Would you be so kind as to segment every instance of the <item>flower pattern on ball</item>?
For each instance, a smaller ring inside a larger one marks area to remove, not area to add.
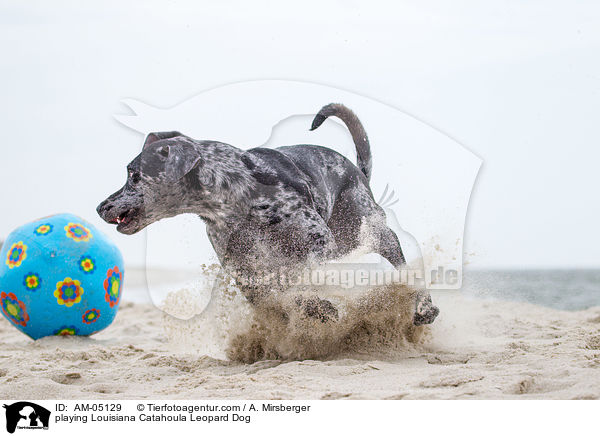
[[[76,223],[70,223],[64,227],[67,236],[72,239],[78,242],[84,242],[89,240],[92,238],[92,234],[89,229],[80,224]]]
[[[55,332],[55,335],[60,336],[67,336],[76,335],[79,331],[78,327],[72,326],[67,326],[59,329]]]
[[[117,266],[113,268],[108,270],[107,277],[104,281],[105,297],[106,302],[110,305],[111,308],[118,304],[120,299],[121,288],[122,280],[122,274]]]
[[[79,269],[85,273],[86,274],[92,274],[95,270],[95,263],[94,259],[89,256],[83,256],[78,260]]]
[[[53,229],[53,225],[48,223],[49,224],[43,224],[39,226],[34,230],[34,234],[39,236],[43,236],[47,235],[51,233]]]
[[[9,293],[1,292],[0,296],[1,300],[1,307],[3,312],[8,319],[14,323],[23,327],[25,327],[29,320],[29,316],[27,312],[25,304],[21,301],[19,301],[14,293]]]
[[[26,250],[27,252],[27,246],[21,241],[13,244],[9,250],[7,254],[6,263],[10,269],[20,266],[22,262],[26,259],[27,255]]]
[[[57,299],[58,305],[64,305],[70,307],[75,304],[79,303],[81,301],[81,297],[84,291],[79,280],[73,280],[68,277],[63,280],[57,283],[56,290],[54,291],[54,295]]]
[[[90,309],[83,314],[82,321],[86,324],[90,324],[96,322],[97,320],[100,316],[100,311],[97,309]]]
[[[30,272],[24,277],[23,283],[26,289],[32,291],[36,291],[41,285],[42,280],[40,276],[38,274]]]

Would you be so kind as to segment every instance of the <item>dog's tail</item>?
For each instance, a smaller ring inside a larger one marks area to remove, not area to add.
[[[368,180],[370,180],[372,165],[371,151],[369,141],[366,133],[358,117],[348,108],[341,104],[332,103],[323,107],[315,117],[312,123],[310,131],[317,129],[329,116],[335,116],[339,118],[344,122],[351,134],[357,151],[357,165],[364,174]]]

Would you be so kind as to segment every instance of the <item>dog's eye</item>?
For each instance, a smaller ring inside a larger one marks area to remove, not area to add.
[[[133,172],[131,175],[131,179],[132,183],[136,184],[137,183],[141,180],[141,176],[140,173],[136,172]]]
[[[164,157],[168,157],[169,155],[169,147],[167,146],[163,146],[158,149],[159,154],[163,156]]]

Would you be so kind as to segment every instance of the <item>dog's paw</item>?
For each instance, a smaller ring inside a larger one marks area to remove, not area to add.
[[[439,313],[439,308],[433,305],[431,297],[428,293],[418,293],[416,300],[416,304],[415,313],[413,319],[413,325],[418,326],[433,323]]]
[[[314,297],[303,299],[299,297],[295,300],[302,308],[307,317],[317,319],[324,323],[330,321],[337,321],[339,317],[338,312],[334,305],[330,301],[321,299],[317,297]]]

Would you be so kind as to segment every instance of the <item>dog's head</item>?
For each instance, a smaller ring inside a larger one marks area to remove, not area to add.
[[[97,212],[106,222],[117,225],[117,231],[126,234],[134,234],[150,224],[164,218],[170,217],[186,212],[190,202],[195,201],[210,192],[210,180],[203,184],[196,173],[192,178],[190,173],[204,165],[203,146],[178,132],[161,132],[148,134],[141,153],[127,166],[128,176],[125,184],[121,189],[110,196],[97,207]]]

